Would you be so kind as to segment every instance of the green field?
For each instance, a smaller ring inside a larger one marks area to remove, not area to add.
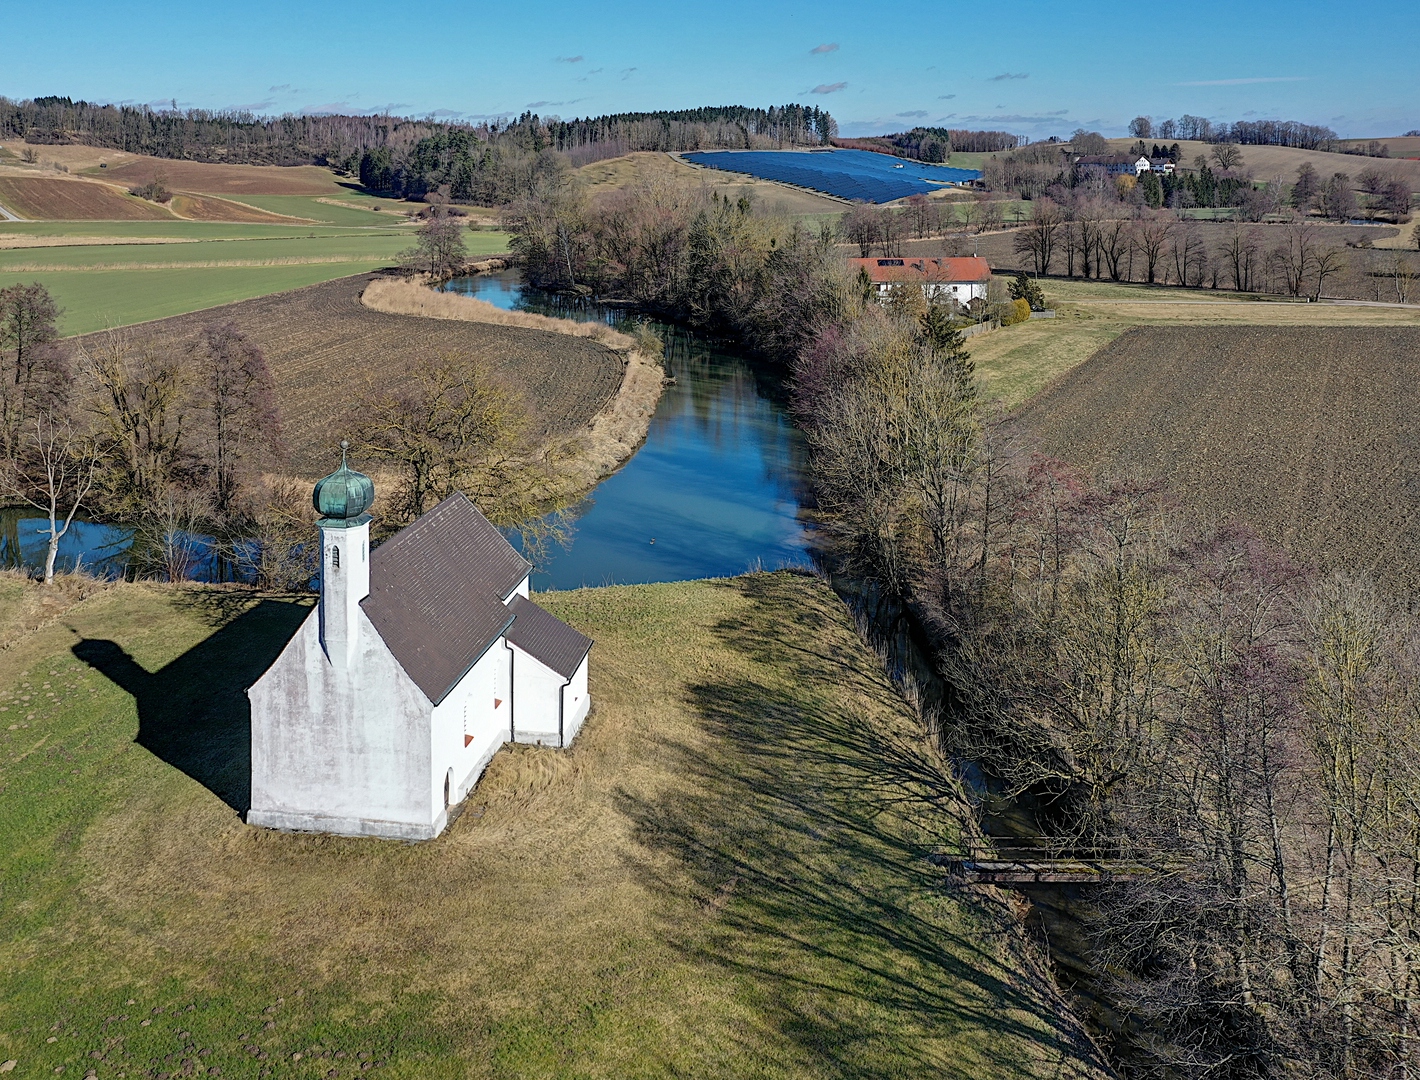
[[[179,314],[282,291],[388,266],[413,243],[413,230],[307,228],[193,223],[122,223],[122,231],[97,228],[121,223],[44,223],[45,229],[5,222],[0,232],[69,236],[166,237],[197,241],[166,244],[101,244],[53,247],[0,249],[0,288],[19,281],[44,283],[64,311],[58,325],[65,336]],[[507,235],[499,232],[466,233],[467,250],[474,255],[506,251]]]
[[[1077,1077],[1078,1035],[1025,951],[1009,909],[981,895],[947,889],[926,855],[957,840],[957,789],[830,589],[813,579],[781,573],[721,581],[585,590],[538,598],[594,638],[591,717],[570,752],[525,746],[501,752],[446,835],[424,844],[279,834],[240,821],[248,770],[245,690],[309,610],[309,599],[200,588],[122,584],[56,614],[0,653],[0,1061],[17,1060],[14,1076],[189,1073],[195,1065],[229,1077],[351,1075],[370,1059],[386,1077]],[[0,608],[32,607],[38,586],[0,577]]]

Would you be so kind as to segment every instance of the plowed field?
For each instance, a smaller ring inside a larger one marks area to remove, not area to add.
[[[105,178],[130,186],[141,185],[161,176],[169,190],[236,196],[243,194],[297,195],[335,195],[343,191],[329,170],[314,166],[289,167],[215,164],[144,157],[136,157],[103,170]]]
[[[317,476],[328,470],[350,408],[379,388],[398,382],[411,361],[443,353],[482,358],[523,389],[534,415],[534,435],[547,440],[577,433],[611,399],[621,384],[623,365],[620,356],[590,340],[523,328],[385,314],[365,308],[358,299],[371,276],[363,275],[135,326],[127,332],[138,338],[157,338],[179,348],[210,320],[232,320],[262,347],[273,375],[291,456],[290,467],[300,475]]]
[[[173,211],[184,218],[200,221],[233,222],[246,222],[264,224],[295,224],[301,220],[273,213],[262,209],[226,199],[182,193],[174,195],[171,204]]]
[[[37,220],[172,220],[173,215],[159,205],[147,202],[100,183],[47,177],[4,175],[0,177],[0,202],[22,217]]]
[[[1127,332],[1018,410],[1015,421],[1045,452],[1095,470],[1147,473],[1164,478],[1187,507],[1209,520],[1239,519],[1307,561],[1371,575],[1416,603],[1420,581],[1420,329],[1397,327],[1217,327],[1138,327]]]

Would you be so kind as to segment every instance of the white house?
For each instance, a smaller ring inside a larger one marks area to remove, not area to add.
[[[1136,176],[1141,176],[1145,173],[1151,171],[1171,176],[1175,171],[1175,164],[1167,158],[1152,158],[1141,156],[1134,162],[1134,169]]]
[[[251,686],[252,780],[248,823],[280,829],[417,839],[436,837],[447,824],[449,811],[469,793],[495,752],[507,741],[567,747],[589,713],[588,662],[592,641],[529,599],[530,565],[463,494],[454,494],[372,552],[368,542],[373,483],[347,466],[343,454],[341,467],[314,487],[322,561],[319,603],[269,669]]]
[[[866,275],[875,289],[879,300],[886,299],[894,286],[913,285],[920,287],[928,301],[950,299],[965,307],[974,299],[986,300],[991,274],[989,263],[980,257],[946,258],[911,257],[907,258],[854,258],[849,260],[850,268]]]

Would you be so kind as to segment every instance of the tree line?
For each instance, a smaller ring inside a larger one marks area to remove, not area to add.
[[[1129,135],[1142,139],[1176,139],[1208,142],[1282,146],[1313,150],[1334,150],[1338,148],[1339,136],[1329,127],[1307,124],[1297,121],[1269,120],[1214,123],[1207,118],[1185,114],[1176,119],[1155,120],[1147,116],[1138,116],[1129,124]]]
[[[861,149],[892,154],[900,157],[934,163],[946,162],[954,152],[985,153],[1016,148],[1024,142],[1024,137],[1003,131],[956,129],[933,127],[915,127],[909,131],[881,136],[832,140],[835,146],[850,149]]]
[[[346,175],[357,175],[370,190],[402,198],[440,191],[457,201],[496,206],[528,193],[531,173],[557,167],[549,158],[576,165],[639,150],[671,151],[726,148],[770,149],[827,143],[838,133],[835,119],[821,107],[790,104],[765,109],[734,106],[623,114],[565,120],[527,111],[515,119],[469,124],[389,116],[258,116],[248,113],[106,105],[53,96],[17,101],[0,97],[0,136],[41,144],[74,142],[160,157],[211,162],[328,166]]]
[[[67,343],[56,336],[57,308],[42,284],[0,288],[0,503],[31,508],[46,546],[41,578],[53,581],[60,544],[78,519],[92,518],[128,526],[134,533],[125,572],[175,581],[191,578],[202,562],[219,561],[233,574],[267,588],[305,589],[318,570],[309,481],[290,477],[275,384],[260,346],[232,321],[215,318],[184,337],[150,335],[119,328]],[[530,436],[530,415],[523,393],[479,360],[444,355],[413,357],[402,372],[382,371],[347,402],[339,425],[362,460],[376,464],[391,483],[381,491],[381,531],[387,535],[457,490],[468,492],[497,523],[524,527],[531,552],[557,528],[537,519],[541,486],[550,474]]]

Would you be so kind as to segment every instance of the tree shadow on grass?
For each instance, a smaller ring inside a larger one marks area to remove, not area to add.
[[[948,889],[927,856],[936,845],[956,842],[959,808],[954,782],[927,749],[924,737],[872,657],[859,644],[833,594],[787,574],[750,576],[727,584],[752,600],[747,614],[714,626],[714,635],[755,667],[687,687],[687,696],[716,749],[663,746],[687,781],[651,799],[621,799],[643,845],[673,857],[674,872],[658,875],[651,862],[637,869],[653,887],[683,893],[686,870],[707,908],[718,913],[708,932],[689,932],[676,944],[697,960],[715,963],[758,987],[759,1038],[746,1033],[746,1053],[773,1052],[818,1076],[1006,1076],[1105,1071],[1077,1021],[1064,1012],[1047,977],[1024,959],[1013,917],[1001,904],[973,891]]]
[[[157,671],[149,673],[117,641],[85,638],[71,648],[74,655],[135,697],[139,724],[135,742],[210,790],[242,816],[250,807],[251,739],[249,703],[245,692],[273,662],[311,610],[308,605],[266,598],[249,607],[250,599],[237,593],[205,598],[199,594],[191,600],[205,618],[219,626],[213,634]]]

